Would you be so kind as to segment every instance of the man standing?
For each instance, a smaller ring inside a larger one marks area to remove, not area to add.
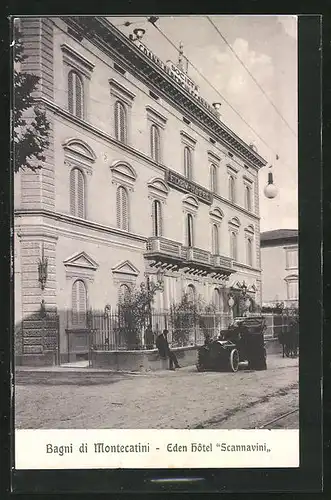
[[[164,329],[162,334],[160,334],[157,338],[156,342],[156,346],[158,349],[159,353],[162,358],[169,358],[169,369],[171,370],[175,370],[175,368],[180,368],[177,358],[174,352],[171,351],[168,342],[167,338],[168,330]]]

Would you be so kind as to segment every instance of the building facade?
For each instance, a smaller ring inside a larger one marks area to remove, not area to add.
[[[261,258],[262,280],[262,304],[266,306],[274,306],[278,303],[284,302],[285,307],[297,307],[299,298],[299,273],[298,250],[298,231],[294,229],[280,229],[261,233]]]
[[[207,303],[213,302],[219,311],[227,312],[229,293],[236,298],[244,281],[249,295],[258,305],[261,300],[261,290],[258,170],[267,163],[252,146],[248,146],[223,123],[215,110],[201,97],[189,78],[176,65],[166,66],[140,42],[134,43],[104,18],[21,18],[20,25],[26,57],[21,69],[41,77],[35,100],[46,112],[51,125],[50,142],[43,168],[35,172],[24,170],[15,175],[14,195],[15,219],[14,253],[15,263],[15,324],[21,326],[22,354],[27,356],[42,355],[41,337],[37,330],[25,329],[25,320],[42,309],[56,311],[59,317],[59,333],[57,341],[61,361],[67,358],[69,332],[84,332],[86,310],[104,310],[105,305],[115,309],[120,296],[141,283],[162,279],[163,287],[158,293],[153,308],[166,310],[187,292],[193,297],[201,295]]]

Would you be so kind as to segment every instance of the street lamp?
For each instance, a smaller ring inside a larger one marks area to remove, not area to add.
[[[264,191],[265,196],[269,199],[272,199],[276,197],[278,193],[278,188],[274,185],[273,180],[273,174],[271,170],[268,174],[268,184],[265,186]],[[272,168],[272,166],[269,167]]]
[[[131,41],[141,40],[145,33],[145,30],[141,28],[137,28],[133,30],[133,34],[130,34],[129,37]]]

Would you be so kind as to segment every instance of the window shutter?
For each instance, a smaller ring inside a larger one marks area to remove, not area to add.
[[[116,139],[124,143],[126,143],[127,130],[126,129],[126,114],[124,106],[121,102],[117,101],[115,105],[115,135]]]
[[[153,201],[152,210],[152,214],[153,232],[153,236],[157,237],[162,235],[162,209],[161,204],[159,200],[155,200]]]
[[[189,247],[193,247],[193,242],[194,238],[193,231],[193,218],[191,214],[188,214],[187,217],[187,244]]]
[[[122,224],[121,210],[122,208],[122,189],[120,186],[117,190],[116,197],[116,204],[117,226],[119,228],[121,228]]]
[[[86,317],[87,303],[86,290],[84,282],[80,280],[79,279],[76,283],[78,284],[78,309],[77,307],[78,313],[78,321],[79,325],[86,327]]]
[[[82,83],[81,79],[78,74],[75,74],[75,87],[76,93],[75,97],[76,105],[76,111],[75,115],[80,118],[83,118],[83,92]]]
[[[212,251],[214,255],[219,254],[219,249],[218,232],[218,228],[216,224],[213,224],[212,229]]]
[[[157,126],[153,124],[151,127],[151,157],[157,162],[161,161],[160,160],[160,134],[159,130]]]
[[[76,215],[76,170],[78,169],[72,169],[70,173],[70,211],[71,215]]]
[[[84,178],[82,172],[81,172],[77,169],[76,168],[77,174],[77,213],[78,217],[84,218],[85,216],[85,193]]]
[[[115,125],[115,138],[118,140],[120,140],[119,127],[119,102],[116,102],[115,107],[114,117]]]
[[[68,108],[69,112],[73,114],[74,112],[74,84],[73,80],[74,78],[74,74],[71,70],[68,75]]]
[[[78,324],[78,303],[77,292],[78,284],[77,280],[73,285],[72,290],[72,325],[74,326]]]
[[[127,192],[124,188],[120,188],[122,189],[122,229],[128,231],[129,227],[128,220],[128,197]]]

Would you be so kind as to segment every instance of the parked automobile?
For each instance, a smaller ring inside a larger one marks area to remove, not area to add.
[[[238,370],[240,362],[248,361],[248,368],[255,370],[263,370],[267,369],[267,357],[264,339],[264,332],[266,328],[266,322],[264,316],[255,316],[251,317],[237,317],[226,330],[222,330],[217,338],[210,339],[206,339],[205,345],[199,348],[198,353],[197,367],[198,371],[211,370],[225,370],[235,372]]]

